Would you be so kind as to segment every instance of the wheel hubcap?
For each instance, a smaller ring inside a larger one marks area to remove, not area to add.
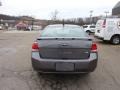
[[[118,38],[114,38],[113,41],[113,43],[118,44],[120,41],[120,39]]]

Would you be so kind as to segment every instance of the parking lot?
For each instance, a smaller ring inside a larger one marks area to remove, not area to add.
[[[6,31],[4,32],[0,31],[0,90],[120,90],[120,45],[112,45],[108,43],[103,43],[102,41],[95,39],[98,45],[99,59],[97,69],[93,72],[88,75],[82,75],[84,74],[78,75],[41,75],[36,72],[32,70],[31,61],[31,45],[35,38],[40,35],[40,32],[36,31],[27,32],[23,31]]]

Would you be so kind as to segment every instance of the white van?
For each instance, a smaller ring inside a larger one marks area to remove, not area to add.
[[[96,24],[95,36],[98,37],[98,38],[103,40],[104,41],[110,41],[111,43],[116,45],[120,43],[120,18],[109,18],[105,19],[99,20],[98,21]]]

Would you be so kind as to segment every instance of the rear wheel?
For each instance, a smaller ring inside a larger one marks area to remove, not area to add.
[[[116,45],[120,44],[120,36],[113,36],[111,39],[111,43],[115,45]]]
[[[86,32],[89,36],[91,32],[87,30]]]

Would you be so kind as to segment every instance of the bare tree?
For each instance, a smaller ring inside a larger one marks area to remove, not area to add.
[[[51,13],[51,20],[57,21],[56,20],[58,19],[58,15],[59,13],[56,9],[55,11]]]

